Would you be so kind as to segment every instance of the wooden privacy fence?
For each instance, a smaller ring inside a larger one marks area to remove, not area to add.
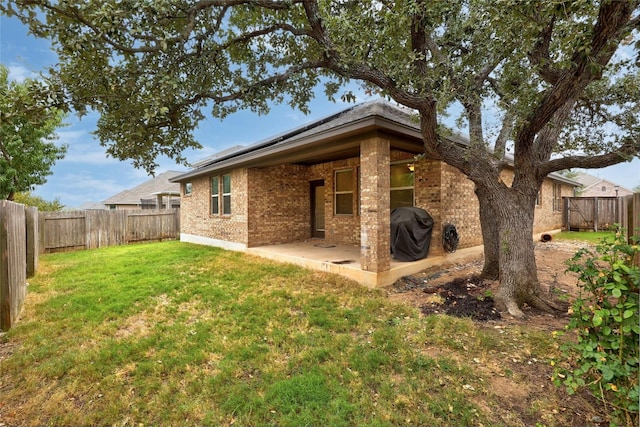
[[[36,208],[30,207],[0,199],[0,330],[5,331],[11,328],[18,318],[23,303],[26,296],[27,277],[33,276],[37,270],[38,262],[38,212]]]
[[[167,209],[163,210],[96,210],[40,213],[40,250],[45,253],[99,248],[106,246],[123,245],[131,243],[168,240],[178,239],[180,230],[179,221],[179,209]]]
[[[563,227],[567,230],[589,230],[598,231],[605,230],[617,223],[633,235],[640,226],[640,193],[636,193],[632,195],[619,197],[569,197],[563,198]]]
[[[599,231],[608,229],[614,225],[622,223],[623,204],[624,202],[622,197],[563,197],[564,207],[563,212],[564,214],[563,227],[570,231],[587,230]]]

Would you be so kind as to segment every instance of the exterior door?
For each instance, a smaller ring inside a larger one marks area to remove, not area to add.
[[[324,180],[319,180],[317,181],[312,181],[310,186],[311,190],[310,199],[311,197],[311,236],[315,238],[324,238],[325,233],[325,222],[324,199]]]

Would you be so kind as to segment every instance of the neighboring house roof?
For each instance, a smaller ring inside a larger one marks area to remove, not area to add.
[[[311,164],[325,162],[347,157],[355,157],[359,155],[359,139],[346,137],[377,129],[381,129],[403,137],[392,142],[392,146],[411,153],[420,154],[425,152],[417,114],[414,110],[394,104],[383,99],[377,99],[356,105],[324,118],[288,131],[246,147],[236,146],[194,163],[195,169],[171,179],[175,182],[183,182],[196,177],[223,172],[240,167],[266,167],[286,163]],[[448,137],[451,141],[464,145],[470,144],[468,138],[455,132]],[[580,184],[559,174],[551,173],[551,178],[576,186]]]
[[[105,205],[103,203],[91,202],[85,202],[80,205],[77,209],[84,210],[103,210],[105,209]]]
[[[619,191],[625,194],[632,194],[633,191],[614,182],[598,177],[582,172],[576,172],[576,175],[573,179],[578,182],[581,186],[580,193],[585,193],[589,192],[594,189],[599,191],[601,187],[606,187],[609,194],[616,186]]]
[[[180,187],[179,183],[172,182],[169,180],[184,173],[179,171],[168,171],[162,173],[155,177],[135,187],[123,191],[101,202],[106,205],[139,205],[142,199],[156,198],[156,195],[161,194],[176,196],[180,196]]]

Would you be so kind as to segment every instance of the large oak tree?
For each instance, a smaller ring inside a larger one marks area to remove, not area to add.
[[[500,276],[499,303],[513,315],[521,315],[523,303],[549,310],[560,307],[541,291],[537,278],[532,238],[535,197],[546,174],[574,167],[599,168],[628,160],[639,153],[638,103],[640,82],[638,60],[639,0],[467,0],[453,1],[401,0],[285,0],[281,1],[251,0],[94,0],[72,1],[21,0],[1,3],[5,13],[17,13],[36,35],[52,38],[61,60],[55,71],[77,111],[94,109],[101,113],[97,133],[110,154],[151,170],[160,153],[182,160],[180,153],[187,147],[198,147],[191,132],[208,113],[221,118],[243,107],[265,114],[272,102],[285,102],[303,111],[320,83],[330,98],[339,93],[345,82],[356,80],[418,113],[427,156],[442,160],[465,173],[476,185],[485,242],[485,275]],[[441,114],[454,104],[460,107],[471,141],[466,147],[448,141],[447,130],[438,124]],[[515,174],[510,184],[500,178],[511,149]]]

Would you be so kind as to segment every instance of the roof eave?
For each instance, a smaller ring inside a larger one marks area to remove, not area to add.
[[[311,134],[298,137],[294,137],[287,141],[280,142],[275,145],[264,144],[262,146],[229,156],[209,165],[172,178],[171,182],[182,182],[205,175],[241,167],[259,167],[267,160],[276,156],[304,148],[311,148],[320,145],[329,140],[343,139],[349,136],[368,132],[374,130],[383,130],[417,139],[422,139],[420,131],[415,127],[400,123],[381,116],[367,116],[345,124]]]

